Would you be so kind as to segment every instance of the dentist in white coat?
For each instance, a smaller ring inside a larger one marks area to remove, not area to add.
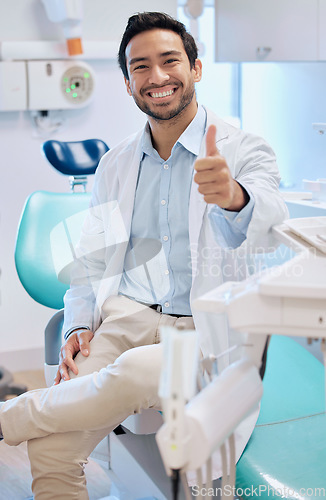
[[[83,466],[96,444],[127,417],[143,408],[160,406],[157,394],[161,360],[160,329],[162,325],[177,325],[180,320],[189,328],[196,328],[204,355],[211,347],[211,338],[207,336],[208,318],[192,312],[191,303],[197,297],[227,280],[239,280],[247,277],[248,261],[255,253],[272,247],[271,227],[285,219],[287,212],[278,190],[279,176],[273,152],[263,140],[228,125],[196,102],[195,84],[201,80],[202,68],[195,43],[182,24],[161,13],[142,13],[130,18],[120,46],[119,63],[123,72],[127,91],[148,118],[145,129],[124,141],[104,156],[97,170],[91,205],[76,253],[78,257],[70,288],[65,297],[65,342],[61,350],[58,374],[51,388],[29,392],[0,406],[0,423],[4,440],[13,446],[27,439],[33,479],[34,499],[88,499]],[[236,434],[236,451],[239,458],[252,432],[257,415],[253,415],[240,426]],[[225,324],[221,321],[213,325],[213,343],[216,350],[228,347],[229,337]],[[215,465],[215,478],[222,474],[218,460]]]

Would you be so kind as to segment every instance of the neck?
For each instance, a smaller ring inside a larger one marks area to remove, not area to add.
[[[194,118],[197,112],[197,104],[194,100],[184,111],[174,118],[169,120],[157,120],[151,117],[148,118],[150,126],[153,146],[157,151],[163,160],[166,160],[170,157],[173,146]]]

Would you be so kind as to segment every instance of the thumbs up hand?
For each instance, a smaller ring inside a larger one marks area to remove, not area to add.
[[[245,190],[234,180],[224,157],[221,156],[216,145],[216,127],[212,125],[207,129],[206,140],[206,156],[196,161],[194,166],[196,173],[193,180],[198,184],[198,191],[204,195],[204,200],[208,203],[216,204],[222,208],[232,211],[239,211],[248,203],[249,197]]]

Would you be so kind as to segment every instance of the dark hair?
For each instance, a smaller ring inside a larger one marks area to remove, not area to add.
[[[173,31],[178,34],[181,38],[190,63],[190,67],[193,68],[198,55],[198,50],[194,38],[186,30],[185,25],[165,13],[157,12],[144,12],[131,16],[129,19],[119,47],[118,60],[119,65],[126,79],[129,80],[129,77],[126,62],[125,50],[131,39],[138,34],[142,32],[154,29],[164,29]]]

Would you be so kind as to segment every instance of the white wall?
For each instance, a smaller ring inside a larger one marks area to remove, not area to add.
[[[199,42],[203,45],[204,49],[203,53],[199,53],[199,57],[203,64],[202,78],[201,82],[197,85],[196,90],[198,101],[213,111],[221,117],[230,121],[235,124],[238,124],[236,119],[239,115],[238,88],[238,69],[239,65],[234,63],[215,63],[214,58],[215,37],[214,34],[214,6],[206,6],[203,13],[199,19],[198,33],[199,35]],[[178,9],[178,19],[185,24],[189,31],[191,28],[191,21],[184,13],[184,9],[180,6]]]
[[[241,107],[242,127],[248,131],[259,134],[269,141],[276,153],[283,182],[290,190],[303,190],[302,178],[314,180],[326,177],[326,135],[320,135],[312,127],[312,122],[326,122],[326,101],[325,96],[326,62],[312,62],[310,63],[248,63],[242,64],[242,84]]]
[[[41,145],[49,136],[39,137],[32,125],[31,118],[28,112],[1,112],[0,117],[0,171],[1,175],[0,194],[0,364],[11,370],[41,368],[43,361],[43,335],[44,327],[54,311],[38,304],[29,297],[19,282],[14,265],[14,251],[16,231],[24,201],[30,193],[36,190],[68,191],[68,180],[56,172],[41,155],[40,150]],[[51,138],[68,141],[97,137],[103,139],[111,147],[143,125],[144,118],[125,90],[122,75],[115,60],[107,61],[87,61],[93,68],[96,74],[97,84],[96,96],[92,104],[83,109],[65,111],[60,113],[65,119],[64,127],[57,131]],[[63,39],[60,27],[48,22],[40,0],[0,0],[0,41],[9,40],[54,40]],[[84,0],[85,16],[83,24],[84,40],[105,39],[118,39],[124,28],[128,17],[136,11],[151,10],[161,10],[161,3],[157,0],[132,0],[116,2],[109,0]],[[176,16],[176,0],[165,0],[164,10]]]

